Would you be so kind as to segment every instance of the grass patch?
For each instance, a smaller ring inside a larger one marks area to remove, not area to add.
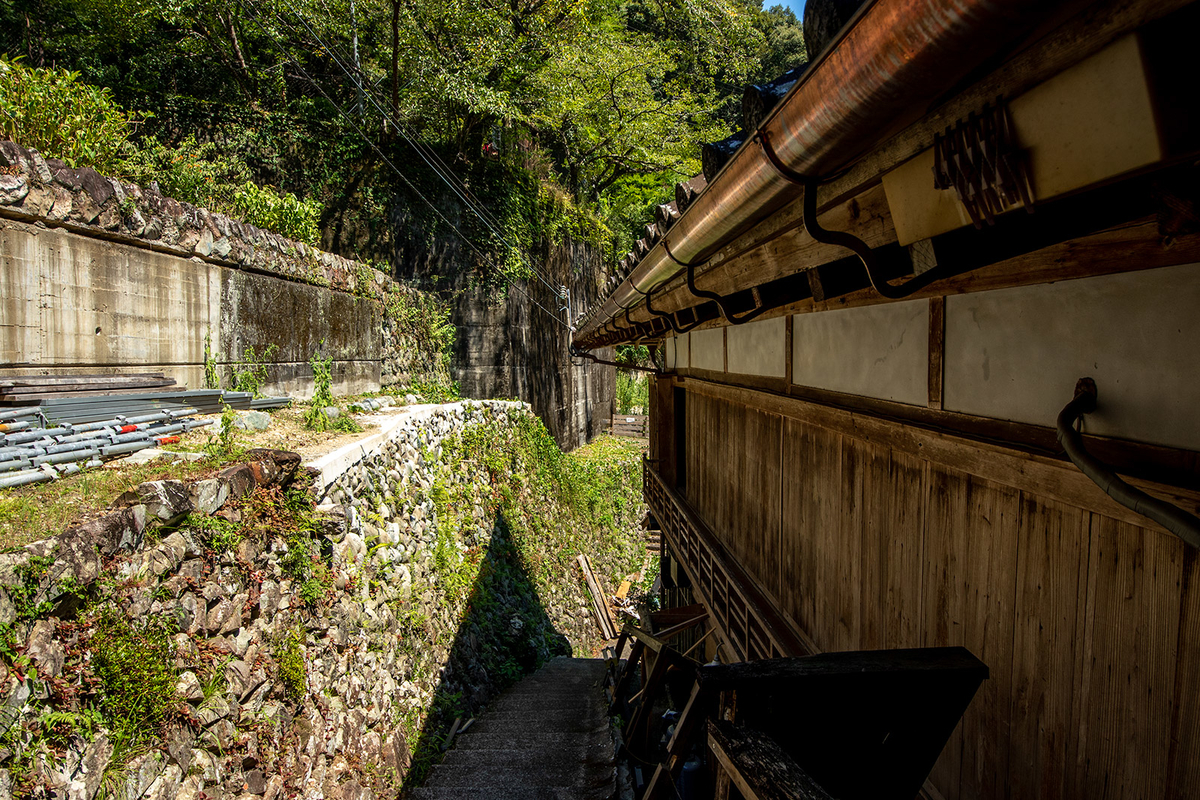
[[[106,508],[120,495],[144,482],[163,479],[194,480],[210,475],[224,462],[216,458],[207,458],[199,461],[168,464],[159,462],[153,463],[87,470],[51,482],[4,490],[0,500],[0,550],[11,550],[62,532],[75,521]]]
[[[289,699],[297,703],[303,700],[306,688],[306,676],[304,655],[302,650],[303,634],[299,628],[286,632],[277,643],[273,654],[278,665],[278,675]]]
[[[140,621],[130,621],[115,607],[109,606],[98,613],[95,619],[95,631],[89,643],[92,656],[92,668],[100,683],[100,708],[114,735],[114,743],[117,751],[127,751],[141,743],[161,736],[165,724],[179,711],[175,690],[177,678],[174,667],[174,646],[171,636],[171,621],[161,617],[150,617]]]

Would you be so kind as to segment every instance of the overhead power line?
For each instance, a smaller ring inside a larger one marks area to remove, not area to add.
[[[352,83],[360,96],[365,96],[388,124],[392,126],[475,216],[509,247],[525,256],[532,274],[552,291],[558,294],[558,288],[538,271],[530,254],[509,240],[501,224],[433,150],[419,141],[418,137],[401,122],[390,115],[385,107],[379,103],[374,93],[365,87],[356,72],[348,67],[345,60],[334,47],[326,43],[304,17],[296,11],[295,6],[285,1],[288,9],[300,22],[308,33],[329,56]],[[287,20],[277,13],[282,22],[295,30]]]
[[[292,59],[292,63],[304,77],[339,113],[380,158],[405,184],[418,197],[486,263],[490,265],[499,272],[504,272],[489,255],[480,250],[478,246],[445,216],[437,206],[426,197],[392,161],[355,121],[353,117],[336,101],[322,87],[297,60]],[[570,331],[571,325],[533,298],[529,293],[511,281],[508,286],[515,289],[527,298],[529,302],[541,310],[557,323]],[[540,276],[537,276],[559,297],[559,290]],[[275,38],[259,23],[258,28],[270,38]],[[238,0],[245,11],[250,11],[242,0]],[[313,31],[314,37],[319,39]]]

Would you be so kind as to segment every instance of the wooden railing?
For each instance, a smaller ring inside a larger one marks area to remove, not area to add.
[[[709,610],[713,621],[738,661],[811,654],[816,650],[777,615],[768,600],[724,549],[685,501],[669,488],[647,460],[643,460],[644,490],[647,503],[659,523],[667,545],[686,572],[694,591]]]

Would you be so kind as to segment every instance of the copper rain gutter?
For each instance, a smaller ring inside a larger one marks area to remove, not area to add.
[[[580,328],[575,341],[584,341],[620,313],[639,304],[646,293],[670,280],[684,268],[681,264],[701,262],[751,226],[798,197],[802,190],[777,172],[762,149],[772,147],[778,160],[793,172],[814,178],[833,173],[924,115],[935,100],[954,87],[966,75],[1034,25],[1059,4],[1050,0],[876,0],[796,85],[673,226]]]

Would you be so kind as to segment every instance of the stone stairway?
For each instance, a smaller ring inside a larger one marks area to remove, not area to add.
[[[604,660],[562,658],[554,659],[502,695],[466,732],[460,735],[441,765],[435,766],[423,787],[412,792],[412,800],[611,800],[617,792],[613,740],[606,711]]]

